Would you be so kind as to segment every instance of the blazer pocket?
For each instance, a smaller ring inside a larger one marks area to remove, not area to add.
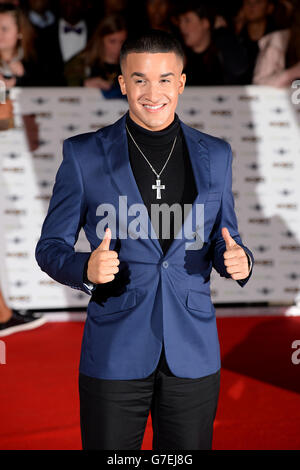
[[[213,317],[215,313],[215,309],[211,301],[210,295],[206,293],[201,292],[191,289],[188,291],[187,300],[187,305],[188,309],[196,311],[200,313],[202,317],[208,318]]]
[[[103,315],[107,314],[111,314],[123,311],[130,309],[136,305],[136,291],[134,290],[130,290],[118,297],[109,297],[101,306],[101,314]]]
[[[206,202],[216,201],[220,201],[221,199],[221,192],[210,192],[207,197]]]

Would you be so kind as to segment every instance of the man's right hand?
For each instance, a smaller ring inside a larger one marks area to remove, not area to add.
[[[118,266],[120,262],[118,258],[118,253],[109,249],[111,238],[111,230],[107,228],[103,239],[101,243],[98,248],[93,251],[88,262],[87,275],[89,281],[95,284],[107,283],[111,281],[115,278],[115,274],[119,272]]]

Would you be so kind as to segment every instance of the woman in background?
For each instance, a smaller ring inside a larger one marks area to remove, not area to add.
[[[67,62],[65,66],[65,78],[68,86],[80,86],[91,87],[101,89],[105,97],[116,97],[118,93],[122,96],[119,90],[119,86],[117,78],[120,73],[119,59],[121,47],[127,36],[127,26],[123,16],[112,15],[104,18],[99,24],[85,49]]]
[[[254,71],[253,80],[253,84],[258,85],[267,85],[280,88],[289,87],[293,81],[300,78],[300,4],[295,10],[293,14],[291,28],[273,32],[262,37],[258,42],[260,51],[258,55]]]
[[[0,80],[4,81],[8,90],[14,86],[38,86],[43,85],[42,65],[37,63],[34,42],[34,31],[28,20],[22,11],[17,7],[12,4],[0,4]]]

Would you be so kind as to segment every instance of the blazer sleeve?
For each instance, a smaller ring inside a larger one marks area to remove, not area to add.
[[[42,271],[46,272],[49,276],[58,282],[91,295],[90,291],[84,283],[84,269],[91,252],[75,252],[74,247],[77,241],[81,227],[85,225],[86,204],[81,170],[79,164],[74,155],[72,143],[69,138],[63,142],[63,160],[57,172],[54,187],[47,214],[42,227],[40,238],[36,246],[35,253],[36,260]]]
[[[221,231],[223,227],[227,227],[231,236],[236,242],[239,245],[243,248],[248,258],[249,264],[251,269],[248,277],[244,279],[235,281],[242,287],[245,285],[249,279],[252,273],[254,262],[254,258],[252,252],[243,243],[239,234],[237,219],[234,208],[234,198],[232,192],[232,151],[230,145],[226,143],[228,147],[227,162],[227,168],[225,177],[223,190],[220,210],[219,211],[212,232],[212,262],[213,266],[222,277],[231,278],[230,274],[227,272],[223,257],[226,247]]]

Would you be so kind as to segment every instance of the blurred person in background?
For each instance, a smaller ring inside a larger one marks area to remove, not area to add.
[[[35,32],[36,40],[35,50],[38,63],[43,65],[44,84],[47,86],[61,86],[65,85],[63,74],[63,61],[56,38],[57,34],[57,19],[56,15],[57,5],[57,0],[24,0],[22,3],[25,12]]]
[[[38,52],[39,60],[47,63],[47,74],[52,86],[67,86],[64,75],[64,67],[67,62],[85,48],[92,32],[86,19],[89,2],[84,2],[84,0],[58,0],[57,11],[57,17],[54,24],[39,31],[39,41]]]
[[[46,28],[54,24],[56,20],[55,14],[51,9],[51,5],[54,1],[46,0],[27,0],[26,4],[27,14],[29,19],[31,23],[37,30],[37,32]]]
[[[58,41],[58,48],[64,63],[65,63],[72,57],[85,48],[89,37],[89,33],[86,18],[87,11],[84,0],[59,0],[59,13],[58,24],[56,25],[55,40]]]
[[[239,42],[235,35],[227,26],[227,24],[223,17],[216,15],[216,11],[206,3],[201,3],[192,1],[181,7],[178,11],[178,24],[183,40],[185,47],[186,61],[184,71],[187,77],[186,86],[206,86],[239,84],[241,76],[245,73],[248,64],[246,52]]]
[[[128,0],[100,0],[98,3],[103,15],[108,16],[118,14],[122,14],[127,11],[128,5]]]
[[[174,34],[175,32],[178,37],[178,32],[175,28],[172,18],[174,12],[173,3],[171,0],[145,0],[145,6],[146,14],[147,28],[154,29],[163,30]]]
[[[235,32],[238,36],[240,34],[245,25],[245,18],[244,11],[242,7],[240,7],[235,13],[233,16],[233,20]]]
[[[7,4],[7,3],[11,4],[15,6],[20,6],[20,0],[9,0],[11,1],[5,0],[0,0],[0,4]]]
[[[278,87],[278,88],[289,87],[293,81],[300,78],[300,1],[292,14],[292,23],[290,28],[277,31],[264,36],[259,41],[259,52],[254,71],[253,80],[253,84],[258,85],[266,85]]]
[[[17,7],[12,4],[2,3],[0,5],[0,79],[4,81],[8,90],[14,86],[39,86],[44,85],[43,65],[37,61],[34,31],[28,20],[22,11]]]
[[[125,20],[122,16],[116,15],[111,15],[102,19],[90,40],[86,48],[65,64],[65,78],[68,86],[81,86],[97,88],[103,91],[105,97],[122,97],[119,86],[117,77],[121,73],[119,64],[120,50],[127,36],[127,25]]]
[[[272,3],[273,5],[271,14],[268,17],[269,26],[276,30],[284,29],[290,27],[293,11],[296,4],[298,0],[273,0]],[[244,0],[235,0],[235,6],[234,11],[232,15],[235,29],[236,33],[239,34],[245,26],[247,22],[246,16],[244,12]]]
[[[253,79],[253,73],[259,50],[258,41],[265,35],[277,29],[275,22],[272,16],[274,9],[274,4],[273,0],[243,0],[242,11],[237,16],[240,22],[240,27],[239,40],[247,52],[248,60],[248,66],[246,71],[241,80],[241,84],[251,84]],[[245,23],[241,29],[241,23]]]
[[[272,15],[272,17],[276,26],[276,29],[283,29],[288,28],[290,27],[293,15],[294,7],[296,4],[297,0],[296,1],[290,0],[276,0],[274,3],[274,9]]]
[[[128,34],[133,36],[142,32],[145,28],[146,19],[145,8],[145,4],[144,0],[94,0],[96,10],[99,14],[95,17],[99,20],[103,18],[108,16],[115,15],[122,16],[125,20],[127,24],[128,28]]]

